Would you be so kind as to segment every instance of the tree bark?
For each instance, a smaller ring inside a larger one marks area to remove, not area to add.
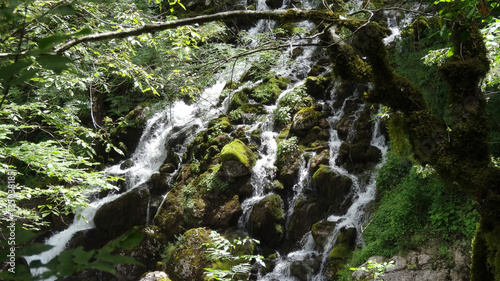
[[[471,269],[471,280],[476,281],[500,280],[500,213],[497,208],[500,204],[500,169],[491,166],[490,153],[487,141],[489,130],[484,96],[480,88],[480,82],[489,70],[489,62],[486,56],[486,48],[478,28],[472,24],[467,24],[456,23],[451,35],[455,53],[449,61],[440,68],[441,76],[450,84],[449,100],[452,107],[453,123],[448,126],[442,121],[433,116],[427,107],[421,91],[408,80],[395,72],[388,62],[380,30],[377,24],[372,22],[365,25],[356,34],[352,46],[365,55],[370,68],[370,79],[374,84],[374,88],[367,94],[367,101],[383,104],[404,115],[404,121],[401,128],[409,138],[415,158],[423,165],[431,164],[448,188],[457,189],[467,194],[477,202],[477,209],[481,217],[473,244],[473,263]]]

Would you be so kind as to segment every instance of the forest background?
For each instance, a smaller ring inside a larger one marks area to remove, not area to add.
[[[244,28],[230,22],[212,21],[201,25],[195,24],[152,32],[140,31],[132,36],[90,39],[73,45],[65,45],[75,39],[111,32],[118,32],[151,24],[224,11],[229,2],[202,11],[190,2],[134,1],[5,1],[0,4],[0,77],[2,94],[0,104],[0,172],[1,176],[0,207],[11,212],[2,214],[2,230],[11,221],[22,223],[23,227],[41,234],[56,228],[57,217],[73,214],[88,203],[88,197],[96,188],[115,189],[113,183],[121,179],[107,176],[102,171],[104,166],[123,160],[134,148],[118,137],[122,131],[135,126],[134,108],[147,103],[157,107],[168,106],[178,99],[196,101],[200,91],[213,82],[211,73],[219,67],[231,67],[233,60],[252,52],[263,52],[264,62],[269,64],[286,44],[286,39],[298,35],[313,36],[282,25],[271,34],[261,34],[265,43],[255,50]],[[414,248],[429,240],[439,240],[444,257],[456,241],[473,241],[481,214],[477,211],[477,198],[459,189],[449,188],[433,167],[415,156],[415,148],[410,136],[397,125],[405,120],[404,114],[388,106],[384,115],[373,118],[387,118],[391,147],[386,164],[379,171],[377,200],[372,218],[364,233],[366,247],[355,253],[350,264],[359,265],[372,255],[391,256]],[[432,114],[449,126],[447,132],[451,133],[454,114],[448,98],[449,87],[439,74],[439,68],[456,53],[452,33],[457,22],[467,22],[479,28],[488,50],[489,72],[477,85],[484,95],[488,128],[489,166],[498,169],[500,153],[500,98],[498,94],[499,68],[498,5],[493,1],[429,1],[427,10],[415,12],[435,16],[419,18],[406,28],[400,41],[388,53],[390,63],[396,72],[407,78],[420,89]],[[405,7],[374,1],[359,11],[349,12],[349,2],[326,3],[335,13],[325,8],[324,14],[342,13],[363,22],[373,20],[374,11],[385,9],[397,11],[403,16],[410,11]],[[15,177],[15,205],[9,195],[9,176]],[[482,262],[496,268],[497,259],[484,258]],[[342,35],[348,42],[354,32],[347,29]],[[500,275],[495,269],[488,278]]]

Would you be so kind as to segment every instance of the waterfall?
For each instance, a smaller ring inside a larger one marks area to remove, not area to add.
[[[76,214],[73,223],[65,230],[57,233],[46,240],[45,244],[54,246],[53,248],[38,255],[24,257],[28,263],[38,259],[45,264],[62,252],[75,233],[95,227],[93,220],[98,209],[105,204],[118,198],[140,186],[150,179],[152,174],[157,172],[167,156],[167,148],[165,144],[171,139],[191,128],[195,128],[199,131],[205,128],[210,120],[219,114],[220,110],[216,106],[219,95],[225,85],[225,81],[219,81],[203,92],[198,103],[189,105],[181,101],[175,102],[171,108],[167,107],[153,115],[147,122],[137,147],[130,158],[134,164],[129,168],[121,169],[121,163],[107,168],[108,173],[122,176],[127,179],[127,187],[125,193],[119,194],[110,194],[104,198],[93,201],[87,207]],[[36,276],[46,271],[45,267],[32,270],[32,274]],[[193,137],[185,139],[186,146]]]
[[[26,261],[40,260],[45,264],[60,253],[76,232],[95,227],[93,220],[95,214],[100,207],[107,203],[117,199],[124,194],[147,184],[153,174],[157,173],[169,154],[169,142],[185,135],[175,154],[181,155],[185,153],[189,144],[199,132],[207,129],[209,121],[227,112],[232,94],[258,84],[263,81],[246,82],[230,93],[221,106],[217,106],[219,97],[227,81],[237,80],[250,66],[239,60],[234,65],[234,69],[218,75],[216,83],[205,90],[195,103],[189,104],[179,101],[153,114],[146,123],[137,147],[129,160],[133,164],[123,170],[121,163],[107,168],[108,173],[124,177],[128,182],[123,194],[113,194],[93,202],[79,213],[87,220],[76,220],[65,230],[54,235],[45,242],[50,245],[55,245],[52,249],[39,255],[26,257]],[[351,143],[356,133],[356,123],[367,108],[359,100],[361,88],[357,88],[347,97],[342,100],[337,96],[341,82],[337,81],[326,100],[319,102],[330,115],[326,118],[330,138],[325,146],[329,153],[327,167],[338,175],[346,177],[352,182],[351,193],[347,196],[352,200],[343,213],[326,213],[323,220],[336,223],[321,249],[316,245],[311,231],[305,233],[297,243],[285,249],[278,249],[276,265],[271,272],[264,274],[259,273],[256,280],[267,281],[275,280],[288,281],[297,281],[290,269],[294,263],[318,263],[318,268],[308,275],[308,280],[325,281],[324,273],[330,252],[334,246],[341,231],[347,227],[356,229],[359,243],[362,243],[361,226],[366,220],[366,206],[375,199],[376,175],[371,168],[361,174],[352,172],[337,163],[343,142]],[[294,58],[295,64],[290,60],[283,64],[277,64],[270,70],[278,75],[290,78],[293,82],[280,95],[274,105],[264,105],[265,112],[255,124],[246,125],[251,126],[247,133],[258,129],[262,132],[259,146],[256,150],[260,157],[251,171],[250,182],[253,193],[241,203],[242,214],[238,220],[238,228],[247,229],[253,206],[263,199],[272,194],[271,188],[276,177],[277,143],[279,130],[274,123],[274,112],[281,98],[290,91],[305,84],[305,79],[315,62],[312,57],[317,50],[315,46],[304,46],[302,54]],[[317,151],[307,151],[301,155],[296,182],[287,193],[285,227],[285,239],[289,239],[288,232],[297,203],[302,195],[312,188],[311,160],[316,156]],[[382,156],[382,160],[375,169],[383,164],[387,148],[378,120],[372,125],[370,145],[377,148]],[[261,20],[249,33],[255,35],[273,26],[273,21]],[[341,137],[336,127],[343,118],[351,120],[346,137]],[[258,0],[257,10],[263,10],[268,8],[264,0]],[[313,28],[312,24],[306,21],[296,24],[308,30]],[[303,1],[303,7],[312,8],[313,4]],[[294,43],[305,43],[305,39],[295,39]],[[349,112],[348,108],[354,104],[357,107]],[[292,53],[294,47],[290,47],[285,53]],[[338,100],[342,102],[340,106],[334,105]],[[317,43],[319,39],[313,39],[309,42]],[[165,200],[169,191],[161,197]],[[180,164],[173,176],[181,169]]]

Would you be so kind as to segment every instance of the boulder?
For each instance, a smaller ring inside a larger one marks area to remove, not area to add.
[[[210,230],[203,228],[197,228],[186,231],[175,244],[175,248],[170,251],[167,256],[166,267],[166,272],[173,280],[180,281],[186,281],[203,280],[204,268],[211,267],[211,262],[202,244],[211,242],[210,234]]]
[[[239,91],[239,92],[234,93],[233,97],[231,98],[229,106],[229,110],[234,110],[248,103],[249,99],[247,94],[243,91]]]
[[[242,214],[242,209],[239,200],[239,196],[235,195],[233,198],[221,206],[215,209],[208,217],[208,224],[215,228],[221,228],[225,229],[229,228],[229,226],[233,225],[237,225],[237,221]]]
[[[325,275],[328,280],[338,280],[339,276],[339,271],[344,268],[345,265],[350,257],[351,253],[354,249],[356,244],[356,228],[345,228],[340,231],[334,246],[330,252],[328,261],[326,266]]]
[[[326,244],[328,238],[331,233],[334,229],[337,223],[333,222],[325,221],[315,223],[312,227],[311,232],[311,234],[313,237],[316,247],[316,249],[321,250],[323,249]]]
[[[294,277],[300,281],[307,281],[312,280],[312,277],[317,274],[320,268],[321,264],[321,256],[312,256],[302,260],[298,260],[291,263],[289,267],[290,271],[290,275]]]
[[[315,155],[311,161],[310,165],[310,169],[313,174],[319,169],[321,165],[329,165],[330,157],[330,153],[329,149],[325,149]]]
[[[283,200],[277,194],[273,194],[267,197],[266,197],[253,206],[250,216],[250,227],[252,234],[259,238],[263,244],[273,247],[278,245],[284,237],[284,233],[283,226],[285,217]]]
[[[288,236],[292,243],[299,241],[306,233],[310,231],[313,224],[324,217],[328,207],[323,205],[319,203],[317,199],[308,197],[301,195],[297,201],[294,207],[294,211],[291,217],[290,222]]]
[[[311,107],[305,107],[300,110],[294,115],[292,123],[290,130],[293,131],[299,131],[308,130],[312,128],[318,124],[317,112]]]
[[[306,80],[305,84],[307,91],[307,93],[311,96],[317,99],[324,99],[327,95],[328,94],[326,90],[330,82],[329,78],[324,77],[320,77],[310,76],[306,78]]]
[[[229,177],[238,177],[247,175],[251,173],[251,169],[255,164],[257,159],[254,153],[240,140],[237,139],[223,147],[220,155],[220,159],[222,164],[222,169],[225,175]]]
[[[350,204],[348,196],[350,193],[352,184],[352,180],[348,177],[344,175],[340,175],[327,166],[321,166],[314,174],[312,178],[313,180],[313,186],[318,194],[318,198],[327,203],[330,204],[330,210],[334,213],[343,213],[345,212],[344,208]]]
[[[94,217],[94,221],[96,228],[107,234],[107,238],[111,239],[120,235],[137,225],[142,225],[147,223],[147,208],[150,194],[148,189],[135,189],[112,201],[107,203],[98,209]]]
[[[114,276],[115,280],[126,281],[136,281],[149,269],[156,268],[156,263],[162,259],[161,255],[164,250],[164,246],[166,242],[165,236],[163,235],[158,227],[151,225],[144,226],[139,226],[135,227],[121,237],[114,240],[115,241],[120,239],[130,233],[135,232],[143,236],[139,245],[131,249],[124,249],[120,248],[114,251],[113,254],[131,257],[142,264],[144,266],[132,264],[115,264],[116,275]]]

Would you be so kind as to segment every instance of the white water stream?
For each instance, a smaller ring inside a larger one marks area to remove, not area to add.
[[[88,207],[80,211],[73,222],[66,230],[56,233],[45,241],[48,246],[52,244],[53,248],[38,255],[24,257],[28,263],[38,259],[45,264],[61,253],[75,233],[95,227],[93,220],[98,209],[106,203],[113,201],[148,181],[153,173],[157,173],[167,156],[166,144],[168,140],[183,132],[183,130],[174,130],[179,127],[184,129],[191,128],[204,129],[210,120],[217,116],[220,112],[216,106],[220,92],[225,87],[225,82],[218,82],[203,92],[199,102],[189,105],[181,101],[174,103],[171,108],[167,108],[155,114],[148,120],[138,145],[131,157],[133,167],[121,170],[121,163],[105,169],[110,173],[126,178],[127,182],[126,192],[119,194],[111,194],[103,198],[90,203]],[[32,271],[32,275],[38,275],[44,272],[46,268],[40,268]],[[75,219],[80,215],[86,219]],[[190,141],[189,137],[186,142]]]
[[[185,140],[184,147],[193,139],[197,132],[206,129],[208,121],[227,111],[228,101],[224,102],[221,109],[216,106],[219,96],[225,85],[224,81],[235,80],[250,66],[238,61],[235,71],[229,75],[225,74],[220,81],[204,91],[200,99],[192,105],[188,105],[181,101],[174,103],[171,108],[166,108],[156,113],[148,120],[138,145],[131,158],[132,166],[123,170],[118,164],[107,169],[111,174],[120,175],[127,179],[127,193],[147,182],[153,174],[158,172],[166,158],[168,149],[165,144],[171,139],[187,130],[192,130],[189,138]],[[350,141],[356,129],[352,127],[346,140],[341,140],[334,128],[343,117],[346,104],[354,100],[358,92],[346,99],[340,109],[334,110],[332,104],[337,97],[335,87],[331,93],[330,100],[324,102],[331,110],[332,114],[328,119],[330,127],[330,137],[329,146],[330,152],[329,167],[338,174],[349,177],[352,181],[352,193],[353,201],[344,214],[328,214],[327,220],[337,223],[322,250],[317,250],[310,232],[304,235],[294,251],[277,253],[279,257],[273,271],[267,274],[258,276],[258,280],[263,281],[279,280],[284,281],[297,281],[295,277],[291,275],[290,266],[293,262],[321,259],[321,266],[318,273],[309,278],[314,281],[327,281],[323,273],[328,260],[328,254],[334,246],[338,235],[343,228],[354,227],[361,233],[360,228],[366,219],[365,208],[375,197],[375,174],[370,175],[369,180],[362,181],[358,176],[350,173],[336,164],[341,141]],[[274,165],[276,158],[278,132],[274,126],[273,111],[277,105],[265,106],[267,114],[248,131],[258,129],[262,130],[260,147],[258,149],[259,158],[252,171],[251,182],[253,194],[241,204],[243,211],[238,223],[239,228],[246,228],[252,208],[258,202],[271,194],[266,187],[271,186],[276,176],[276,169]],[[45,264],[60,253],[76,232],[94,227],[93,219],[96,212],[101,206],[120,197],[123,194],[113,194],[93,202],[80,213],[88,220],[75,220],[67,229],[56,234],[45,242],[55,247],[37,256],[24,257],[30,262],[37,259]],[[295,83],[282,93],[280,97],[294,88],[304,84],[304,78],[314,63],[311,59],[315,51],[315,47],[307,46],[299,57],[295,58],[296,63],[289,62],[275,66],[272,71],[279,75],[292,78]],[[311,153],[307,157],[303,154],[299,171],[299,177],[289,197],[285,228],[288,229],[295,205],[299,197],[310,184],[311,177],[308,160],[315,156]],[[380,131],[380,125],[377,121],[373,126],[371,144],[380,150],[383,156],[387,151],[385,140]],[[263,19],[249,34],[256,34],[270,28],[275,23]],[[258,0],[257,10],[268,9],[264,0]],[[356,120],[364,108],[361,104],[351,117]],[[300,26],[311,29],[313,25],[301,21]],[[304,2],[303,7],[311,7],[310,2]],[[285,53],[291,53],[293,48],[289,48]]]

